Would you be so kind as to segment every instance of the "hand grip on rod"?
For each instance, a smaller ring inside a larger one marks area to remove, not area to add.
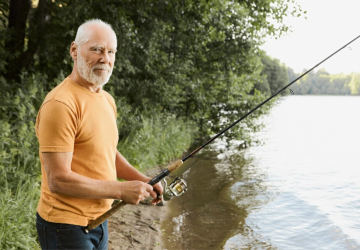
[[[106,212],[102,215],[96,219],[90,222],[84,229],[85,233],[89,233],[90,231],[94,229],[101,224],[110,217],[117,211],[122,207],[128,204],[123,201],[120,201],[119,203],[111,207],[111,209]],[[165,177],[177,169],[183,164],[183,160],[178,160],[172,164],[158,175],[147,183],[153,186],[160,181]]]

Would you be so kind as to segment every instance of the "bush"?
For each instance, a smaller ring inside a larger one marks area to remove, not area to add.
[[[35,225],[36,207],[39,195],[40,173],[40,164],[38,156],[38,144],[34,129],[34,124],[36,117],[37,111],[44,97],[43,87],[46,77],[35,75],[29,76],[23,73],[20,83],[10,85],[2,78],[0,82],[1,87],[0,94],[3,97],[0,102],[0,129],[3,133],[0,133],[0,173],[2,177],[0,180],[0,223],[1,227],[0,236],[0,249],[34,249],[39,248],[36,239],[36,229]]]
[[[150,167],[161,164],[166,164],[175,157],[180,157],[184,151],[188,149],[193,139],[194,135],[197,130],[193,123],[187,122],[181,120],[172,115],[157,115],[159,116],[145,117],[141,117],[141,128],[129,135],[126,139],[119,142],[118,147],[119,150],[129,162],[139,169],[144,170]]]

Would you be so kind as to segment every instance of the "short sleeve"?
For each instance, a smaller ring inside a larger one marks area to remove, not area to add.
[[[115,117],[116,119],[117,117],[117,110],[114,98],[108,93],[104,91],[105,95],[105,97],[108,101],[114,111]]]
[[[76,132],[77,127],[76,124],[76,116],[72,110],[68,106],[61,102],[55,100],[51,100],[44,104],[39,111],[37,118],[36,125],[36,132],[39,142],[40,152],[73,152]]]

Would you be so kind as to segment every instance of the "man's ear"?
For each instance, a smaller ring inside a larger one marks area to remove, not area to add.
[[[76,42],[72,42],[71,46],[70,47],[70,54],[73,60],[75,61],[77,59],[78,47],[75,43]]]

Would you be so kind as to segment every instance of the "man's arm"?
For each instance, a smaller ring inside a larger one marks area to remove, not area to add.
[[[152,186],[147,184],[142,181],[131,181],[125,182],[111,181],[97,180],[80,175],[71,170],[72,152],[58,153],[49,152],[47,153],[42,153],[43,160],[47,177],[49,187],[51,192],[82,198],[105,199],[120,199],[129,204],[136,204],[145,198],[148,197],[153,190]]]
[[[133,180],[137,180],[145,182],[149,181],[147,180],[150,178],[144,175],[135,168],[123,157],[119,151],[117,151],[116,156],[116,165],[117,177],[128,181]]]
[[[144,175],[136,169],[122,156],[120,152],[116,152],[116,161],[117,177],[128,181],[135,180],[137,180],[142,181],[146,183],[153,179]],[[157,198],[157,194],[161,194],[163,193],[163,189],[160,183],[158,183],[153,186],[154,191],[150,192],[150,195],[156,200],[153,200],[153,204],[160,202],[162,200]]]

